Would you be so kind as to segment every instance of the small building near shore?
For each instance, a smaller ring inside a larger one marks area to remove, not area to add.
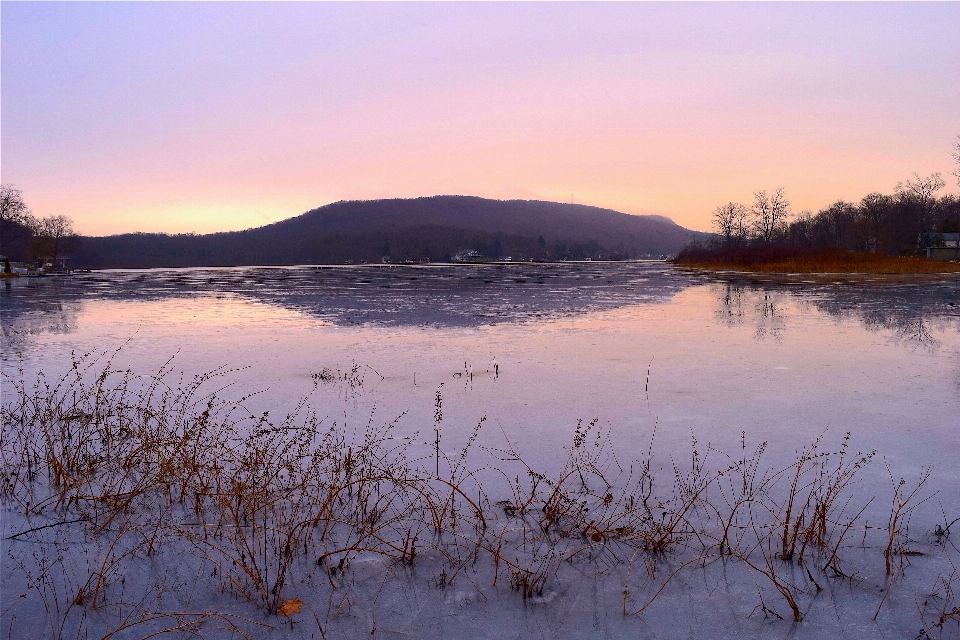
[[[471,263],[485,262],[490,261],[478,252],[474,250],[465,250],[458,253],[451,257],[453,262],[462,263]]]
[[[956,260],[960,259],[960,233],[941,233],[929,232],[922,234],[920,243],[926,250],[926,258],[936,260]]]

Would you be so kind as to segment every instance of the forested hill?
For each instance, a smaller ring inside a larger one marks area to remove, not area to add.
[[[464,252],[474,251],[486,258],[540,259],[627,258],[673,254],[693,240],[707,235],[686,229],[663,217],[630,215],[596,207],[540,201],[503,201],[464,196],[438,196],[412,199],[337,202],[267,226],[241,231],[201,235],[129,234],[101,237],[82,237],[72,249],[71,266],[93,268],[127,268],[254,265],[324,264],[370,262],[416,260],[447,261]]]

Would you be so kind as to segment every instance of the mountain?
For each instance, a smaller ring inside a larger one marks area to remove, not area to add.
[[[437,196],[420,198],[337,202],[270,225],[241,231],[201,235],[133,234],[80,238],[71,258],[72,267],[107,268],[316,264],[368,262],[416,260],[449,261],[457,255],[472,251],[489,258],[537,259],[630,258],[675,253],[692,240],[705,238],[707,234],[688,230],[661,216],[636,216],[597,207],[541,201],[510,200],[504,201],[465,196]]]

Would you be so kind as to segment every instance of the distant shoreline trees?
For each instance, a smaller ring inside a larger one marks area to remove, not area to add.
[[[936,172],[924,177],[915,172],[912,178],[897,183],[893,194],[869,193],[858,204],[840,200],[829,205],[815,214],[806,210],[791,220],[790,204],[782,187],[770,193],[764,190],[754,192],[754,201],[751,207],[732,202],[717,207],[712,214],[714,231],[718,237],[713,242],[713,249],[776,244],[783,248],[834,249],[883,253],[891,256],[915,254],[922,251],[932,235],[960,232],[960,196],[948,194],[938,198],[937,193],[947,185],[941,174]],[[949,152],[956,166],[952,173],[960,187],[960,134]]]
[[[714,229],[727,246],[738,245],[746,241],[770,242],[782,235],[787,227],[787,222],[791,216],[790,205],[783,187],[779,187],[771,193],[765,190],[754,191],[754,203],[749,208],[742,204],[731,202],[717,207],[714,211],[712,217]]]
[[[754,204],[752,210],[754,221],[754,227],[756,236],[765,242],[769,242],[782,233],[790,216],[790,203],[786,198],[784,189],[780,186],[770,195],[764,190],[754,192]]]
[[[749,236],[748,209],[743,205],[738,203],[730,202],[716,208],[713,214],[714,227],[717,232],[724,240],[725,244],[730,245],[741,242]]]
[[[754,191],[754,203],[749,208],[742,204],[731,202],[717,207],[714,211],[712,217],[715,232],[719,235],[727,246],[738,245],[751,240],[769,243],[784,233],[790,214],[790,203],[782,186],[771,193],[765,190]]]
[[[57,262],[68,243],[76,236],[72,219],[64,215],[53,215],[37,219],[25,202],[21,190],[11,184],[1,184],[0,189],[0,253],[7,259],[17,261],[32,261]]]
[[[7,252],[17,244],[30,237],[38,222],[23,199],[21,190],[10,184],[1,184],[0,189],[0,254],[7,255]]]
[[[61,258],[61,251],[66,240],[75,235],[72,220],[64,215],[54,215],[41,219],[35,233],[33,254],[55,263]]]
[[[893,256],[914,254],[924,249],[924,234],[960,232],[960,197],[950,194],[938,197],[938,193],[946,185],[940,173],[933,173],[925,177],[915,174],[912,178],[897,184],[893,194],[870,193],[857,204],[840,200],[825,207],[815,214],[809,211],[802,212],[791,220],[790,204],[782,187],[771,193],[764,190],[755,192],[752,208],[732,202],[716,207],[712,216],[714,230],[718,237],[713,242],[715,248],[763,245],[777,245],[807,249],[840,249],[853,251],[878,252]],[[960,175],[960,140],[956,153]]]

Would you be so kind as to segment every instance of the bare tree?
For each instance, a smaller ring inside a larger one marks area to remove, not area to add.
[[[37,246],[35,251],[38,255],[55,263],[59,257],[62,242],[65,238],[75,235],[72,219],[64,215],[47,216],[40,220],[35,236],[37,241]]]
[[[37,223],[30,210],[23,200],[22,191],[11,184],[1,184],[0,189],[0,252],[12,242],[35,231]]]
[[[831,205],[820,213],[826,223],[826,231],[829,237],[830,243],[837,247],[844,247],[848,245],[850,232],[855,223],[857,211],[854,205],[841,200]]]
[[[921,178],[918,173],[913,173],[915,180],[908,180],[897,184],[896,189],[898,194],[916,198],[924,208],[928,207],[936,192],[944,187],[945,183],[942,178],[941,174],[938,172],[930,175],[925,178]]]
[[[924,178],[914,173],[915,180],[908,180],[898,183],[896,187],[897,195],[903,200],[909,201],[913,199],[917,204],[914,219],[914,233],[920,234],[930,230],[929,227],[931,223],[933,206],[935,202],[935,193],[946,185],[938,171]]]
[[[808,246],[814,242],[812,230],[814,225],[814,216],[810,210],[802,210],[795,218],[788,227],[787,232],[789,238],[792,244],[800,246]]]
[[[722,236],[728,245],[745,238],[747,234],[747,209],[742,204],[730,202],[726,204],[718,206],[713,213],[713,218],[714,226],[718,234]]]
[[[786,197],[783,187],[777,188],[774,193],[770,194],[765,190],[754,192],[754,202],[752,213],[754,219],[753,228],[756,236],[766,242],[770,242],[779,232],[783,230],[790,215],[790,204]]]

